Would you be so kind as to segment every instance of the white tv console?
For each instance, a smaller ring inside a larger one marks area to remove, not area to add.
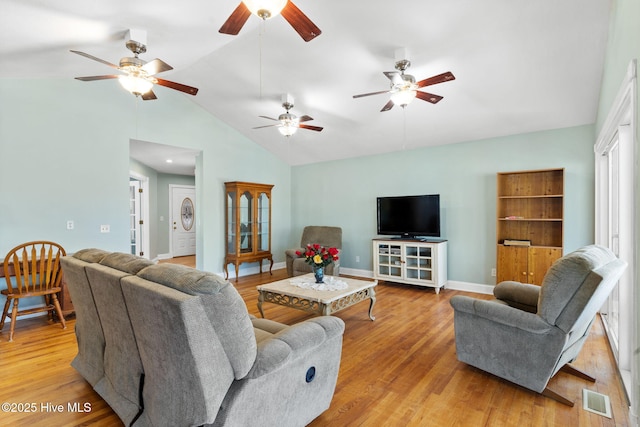
[[[437,295],[447,282],[447,240],[430,241],[395,239],[373,239],[373,254],[374,278],[381,280],[434,288]]]

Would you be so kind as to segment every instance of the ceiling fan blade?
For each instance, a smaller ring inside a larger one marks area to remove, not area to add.
[[[116,65],[105,60],[103,60],[92,55],[82,52],[74,50],[70,50],[70,52],[74,53],[104,64],[110,67],[117,69],[120,67]]]
[[[275,124],[271,125],[268,125],[256,127],[251,128],[253,129],[258,129],[272,127],[277,127],[281,125],[279,124]]]
[[[353,98],[359,98],[368,96],[382,94],[391,92],[388,90],[383,90],[385,91],[381,91],[369,93],[364,94],[354,95]]]
[[[307,115],[303,115],[297,120],[300,122],[304,122],[313,120],[313,118]]]
[[[118,78],[120,76],[116,75],[102,75],[100,76],[93,76],[79,77],[75,77],[75,79],[83,81],[92,81],[110,79]]]
[[[249,10],[242,1],[225,22],[219,30],[220,33],[232,35],[237,35],[244,25],[248,19],[251,14]]]
[[[288,1],[281,14],[304,40],[305,42],[309,42],[321,34],[321,30],[292,2]]]
[[[143,70],[149,75],[154,75],[166,71],[172,70],[173,67],[161,60],[157,58],[148,62],[140,68]]]
[[[280,121],[277,119],[265,116],[259,116],[259,117],[274,121]]]
[[[198,91],[198,88],[193,87],[178,83],[158,78],[154,78],[155,82],[160,85],[192,95],[196,95]]]
[[[297,127],[301,128],[316,131],[322,131],[323,129],[323,127],[308,125],[303,124],[299,124],[299,126]]]
[[[157,99],[156,95],[155,94],[152,90],[149,90],[149,91],[141,95],[141,98],[144,100],[153,100]]]
[[[403,79],[402,81],[401,73],[397,71],[392,71],[388,72],[383,72],[384,75],[391,80],[392,84],[396,85],[397,84],[403,84]]]
[[[443,97],[441,96],[428,93],[419,91],[416,91],[416,98],[418,98],[431,103],[434,104],[438,103],[439,101],[443,99]]]
[[[385,106],[379,111],[382,112],[388,111],[393,108],[394,104],[392,100],[389,100]]]
[[[417,82],[418,87],[421,88],[427,86],[441,83],[453,80],[455,80],[455,77],[450,71],[443,73]]]

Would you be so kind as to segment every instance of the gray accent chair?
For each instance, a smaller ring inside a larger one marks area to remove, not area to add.
[[[307,244],[312,244],[316,243],[326,247],[336,247],[340,252],[341,257],[342,241],[342,230],[340,227],[322,226],[306,226],[303,231],[299,248],[289,249],[285,251],[286,259],[286,265],[288,277],[303,275],[312,272],[312,266],[306,263],[304,257],[299,257],[295,251],[303,251]],[[339,276],[340,272],[340,259],[325,267],[325,274],[333,276]]]
[[[557,260],[546,274],[540,287],[516,282],[503,282],[494,287],[495,300],[487,301],[464,296],[455,296],[450,299],[454,312],[455,340],[458,360],[570,406],[574,403],[546,387],[550,379],[560,370],[576,375],[586,380],[595,381],[592,377],[568,365],[577,358],[586,340],[597,313],[622,275],[627,263],[617,258],[609,249],[594,244],[575,251]]]

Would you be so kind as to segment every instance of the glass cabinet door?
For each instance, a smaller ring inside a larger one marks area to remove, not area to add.
[[[254,200],[253,196],[249,191],[245,191],[240,197],[239,207],[240,211],[239,213],[240,229],[240,253],[249,253],[253,252],[253,204]]]
[[[235,191],[227,192],[227,254],[236,254],[236,238],[237,216],[237,200]]]
[[[405,248],[406,261],[405,265],[406,279],[413,279],[429,281],[432,280],[432,262],[433,258],[432,253],[432,248],[423,246],[406,245]]]
[[[270,251],[270,241],[269,236],[270,228],[270,204],[269,195],[264,192],[260,192],[258,198],[257,221],[257,247],[259,251]]]

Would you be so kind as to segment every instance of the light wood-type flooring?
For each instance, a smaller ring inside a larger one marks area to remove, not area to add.
[[[550,388],[576,401],[574,408],[565,406],[457,361],[455,353],[453,311],[449,303],[451,296],[464,293],[444,289],[438,296],[433,290],[381,282],[376,288],[377,300],[374,308],[375,322],[368,318],[368,302],[362,302],[335,314],[346,322],[341,366],[335,394],[329,409],[311,423],[312,427],[329,426],[466,426],[628,426],[628,406],[600,320],[596,321],[581,355],[573,365],[597,377],[596,384],[560,372],[550,383]],[[41,317],[18,320],[14,342],[7,342],[7,328],[0,333],[0,401],[14,405],[0,412],[0,426],[121,426],[117,416],[69,364],[77,352],[74,330],[75,320],[70,317],[65,330]],[[235,285],[246,302],[249,312],[258,316],[256,285],[285,278],[285,270],[241,278]],[[608,395],[612,402],[613,420],[582,410],[582,391],[583,387]],[[311,316],[300,311],[265,303],[265,317],[292,325]],[[173,261],[193,266],[193,256]]]

